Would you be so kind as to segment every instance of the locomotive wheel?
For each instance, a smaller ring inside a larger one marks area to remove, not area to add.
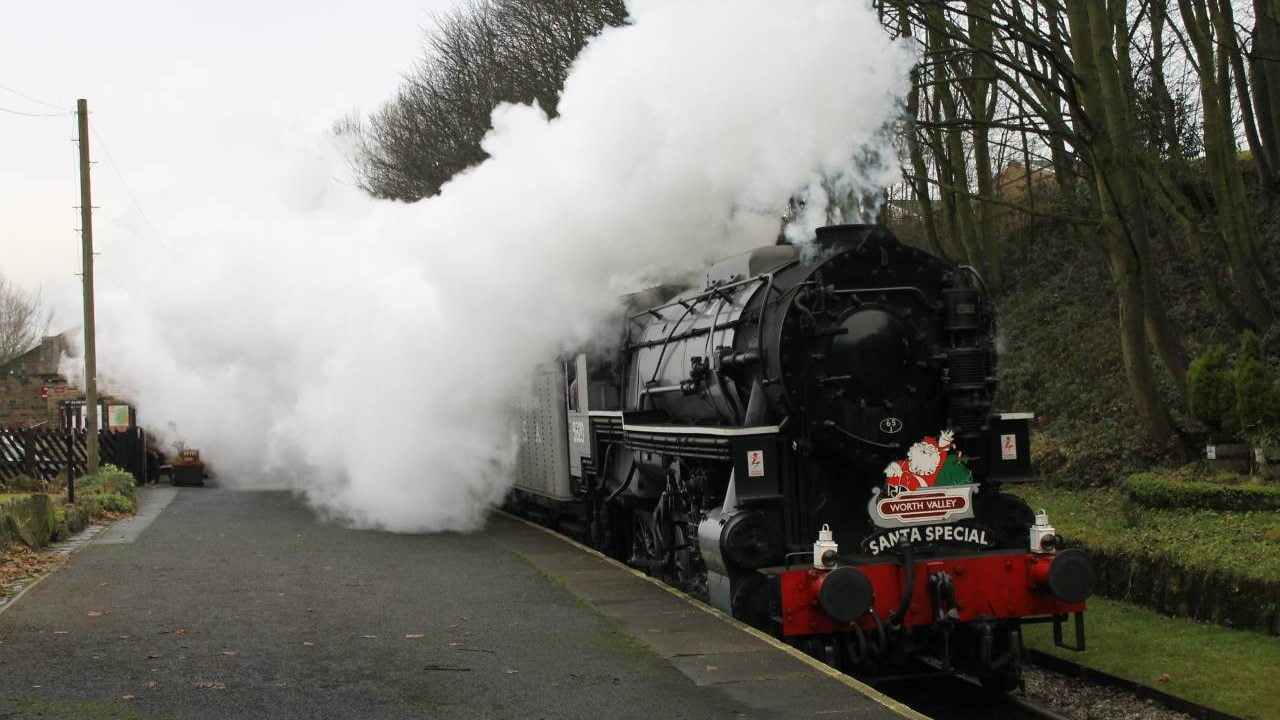
[[[634,511],[631,515],[631,563],[644,568],[651,573],[660,570],[664,560],[650,512]]]

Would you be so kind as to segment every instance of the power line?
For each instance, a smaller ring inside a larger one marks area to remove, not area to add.
[[[63,117],[68,113],[31,113],[0,107],[0,112],[29,117]]]
[[[112,157],[106,144],[96,129],[96,124],[90,122],[90,128],[99,146],[102,150],[114,172],[129,196],[133,204],[144,221],[154,238],[169,257],[173,257],[170,250],[159,234],[148,216],[143,209],[140,203]]]
[[[68,113],[73,112],[70,108],[65,107],[44,101],[40,99],[23,93],[6,86],[0,84],[0,89],[4,90],[23,98],[42,105]]]

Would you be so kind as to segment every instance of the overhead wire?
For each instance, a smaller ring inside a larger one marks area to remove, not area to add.
[[[136,209],[154,238],[167,255],[172,258],[172,252],[158,232],[112,156],[107,145],[98,131],[95,124],[90,121],[89,125],[97,143],[102,149],[113,171],[132,202],[132,207]],[[74,115],[76,111],[21,92],[10,87],[0,84],[0,89],[25,99],[62,112],[58,113],[39,114],[12,110],[0,107],[0,111],[31,117],[61,117],[68,113]]]
[[[32,113],[0,107],[0,112],[21,116],[42,118],[43,117],[62,117],[66,115],[66,112],[58,113]]]
[[[138,212],[150,231],[153,237],[168,256],[172,258],[172,253],[158,232],[114,160],[105,142],[96,128],[96,124],[90,121],[89,126],[99,147],[101,147],[107,160],[132,202],[133,206]]]
[[[66,112],[74,112],[69,108],[52,103],[43,100],[26,94],[4,85],[0,85],[0,90],[4,90],[18,96],[31,101],[48,107]]]

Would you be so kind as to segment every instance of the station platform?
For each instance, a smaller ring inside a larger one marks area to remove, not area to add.
[[[98,534],[65,565],[0,612],[0,717],[345,718],[854,718],[870,720],[924,717],[845,675],[589,549],[518,519],[495,512],[481,533],[408,535],[345,529],[320,520],[288,493],[161,487],[142,489],[142,512]]]

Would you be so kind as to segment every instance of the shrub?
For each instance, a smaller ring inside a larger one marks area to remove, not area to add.
[[[129,472],[110,464],[100,466],[98,472],[92,475],[84,475],[76,480],[76,488],[79,493],[88,494],[116,493],[131,498],[137,483]]]
[[[1262,353],[1261,345],[1256,335],[1247,331],[1242,338],[1240,355],[1237,359],[1234,374],[1236,413],[1241,430],[1248,432],[1264,431],[1275,425],[1278,419],[1277,406],[1280,400],[1271,371]]]
[[[10,481],[10,485],[13,489],[21,491],[38,491],[43,489],[43,482],[25,474],[20,474]]]
[[[1136,473],[1126,478],[1125,489],[1129,500],[1145,507],[1172,509],[1178,508],[1209,509],[1231,511],[1247,511],[1280,510],[1280,486],[1257,484],[1237,484],[1231,485],[1199,481],[1185,481],[1166,478],[1150,473]]]
[[[82,510],[86,517],[91,518],[101,515],[104,510],[101,500],[102,495],[77,495],[76,503]]]
[[[1236,390],[1225,347],[1216,344],[1194,359],[1190,365],[1187,376],[1189,409],[1194,417],[1203,424],[1216,439],[1228,439],[1237,435],[1240,430],[1236,407]]]
[[[97,502],[102,511],[129,514],[135,513],[136,505],[133,499],[120,493],[112,492],[97,494],[92,496]]]

